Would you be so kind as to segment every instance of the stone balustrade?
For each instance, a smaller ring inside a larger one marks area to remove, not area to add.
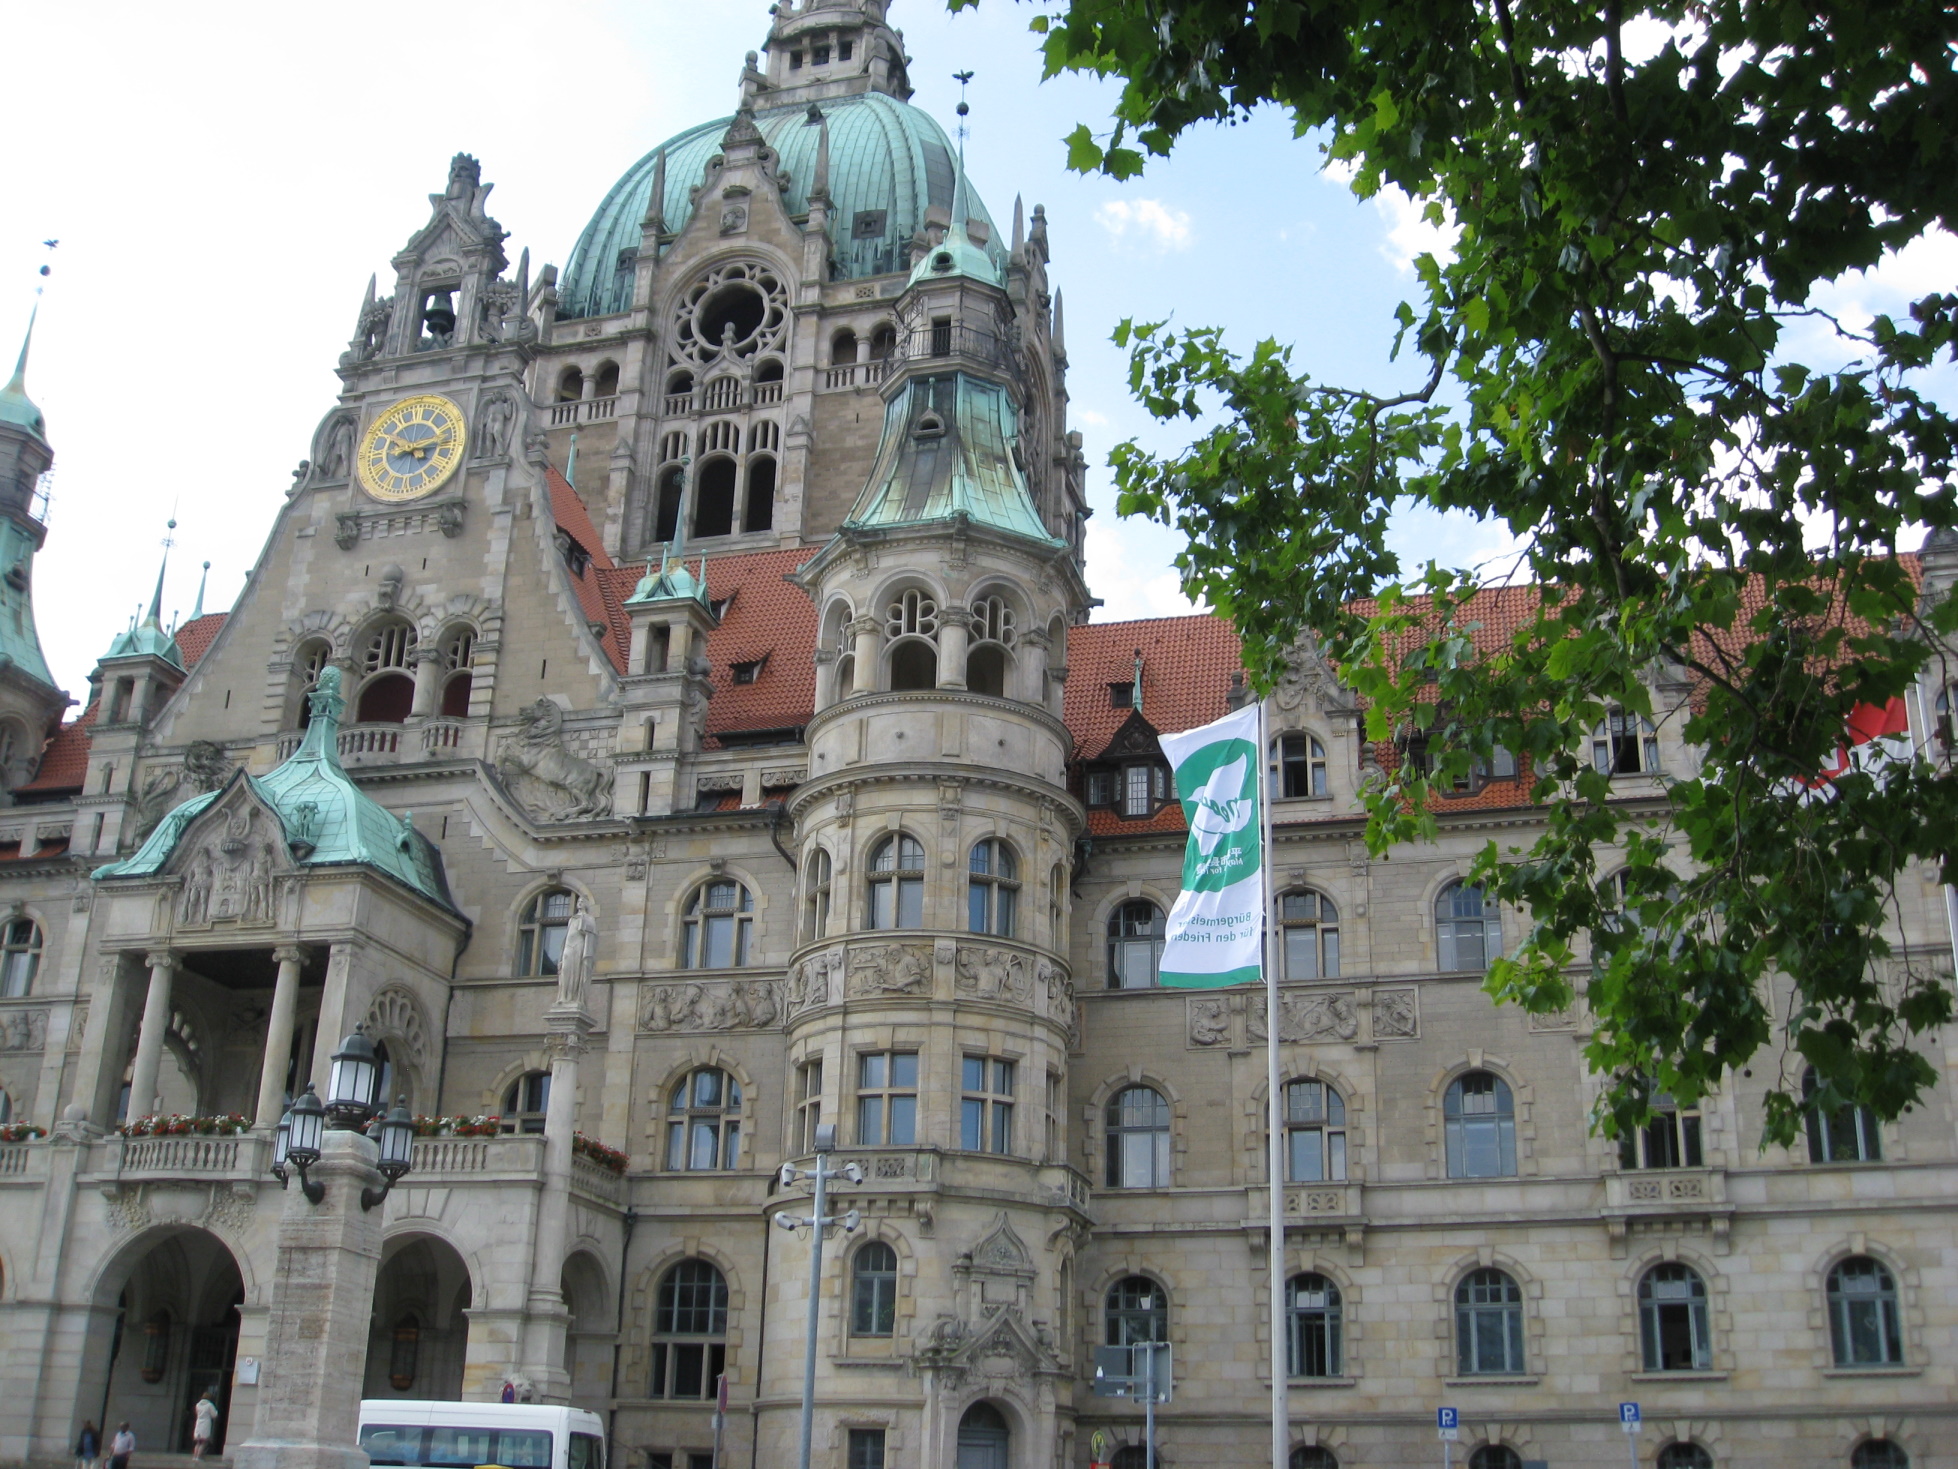
[[[540,410],[548,414],[550,426],[555,427],[590,422],[610,420],[616,416],[618,399],[616,395],[605,397],[558,402],[540,406]]]

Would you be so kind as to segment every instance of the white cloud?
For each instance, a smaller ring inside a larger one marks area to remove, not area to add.
[[[1410,272],[1416,259],[1423,253],[1430,253],[1444,263],[1452,259],[1460,230],[1453,222],[1438,226],[1422,217],[1425,204],[1391,185],[1382,189],[1371,202],[1387,225],[1387,237],[1380,247],[1382,253],[1402,273]]]
[[[1071,416],[1080,423],[1090,427],[1100,428],[1108,426],[1110,419],[1105,415],[1087,407],[1073,406]]]
[[[1110,200],[1096,209],[1093,219],[1119,241],[1133,240],[1160,251],[1188,249],[1192,241],[1191,216],[1156,199],[1141,198],[1133,200]]]
[[[1169,564],[1178,543],[1173,533],[1156,526],[1107,522],[1098,517],[1088,524],[1085,549],[1089,582],[1105,600],[1093,615],[1096,623],[1185,615],[1200,610],[1183,593],[1178,576]]]

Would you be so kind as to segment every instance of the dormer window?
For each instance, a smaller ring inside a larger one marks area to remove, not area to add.
[[[791,71],[801,70],[804,60],[803,52],[799,50],[792,50],[789,54],[789,67]]]
[[[750,685],[755,684],[766,661],[766,657],[762,659],[733,663],[730,668],[731,682],[736,685]]]
[[[1118,682],[1112,682],[1108,685],[1109,693],[1109,707],[1113,709],[1134,709],[1134,693],[1135,685],[1131,679]]]
[[[843,38],[837,42],[837,57],[840,62],[849,62],[853,55],[853,43],[851,39]]]
[[[932,268],[935,273],[942,273],[949,272],[953,267],[954,261],[950,252],[940,251],[935,256],[932,263]],[[937,329],[937,323],[934,323],[934,338],[936,341]],[[935,355],[944,355],[939,353],[935,350]]]
[[[1114,808],[1123,818],[1147,818],[1170,798],[1170,781],[1167,767],[1157,762],[1138,762],[1088,771],[1085,780],[1085,804],[1091,808]]]
[[[933,413],[927,413],[920,418],[914,431],[914,436],[920,438],[929,438],[942,436],[946,430],[943,420]]]

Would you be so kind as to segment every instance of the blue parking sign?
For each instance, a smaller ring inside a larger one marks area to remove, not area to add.
[[[1457,1441],[1459,1437],[1459,1412],[1457,1408],[1444,1406],[1437,1409],[1437,1425],[1439,1436],[1443,1441]]]
[[[1640,1405],[1635,1402],[1624,1402],[1619,1405],[1621,1426],[1626,1433],[1631,1434],[1638,1433],[1642,1425]]]

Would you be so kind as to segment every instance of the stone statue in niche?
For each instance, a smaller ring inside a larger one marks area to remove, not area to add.
[[[187,872],[179,910],[180,921],[187,924],[202,924],[208,922],[210,901],[215,879],[215,864],[210,848],[201,848],[193,855]]]
[[[499,457],[506,453],[515,417],[515,406],[507,394],[495,394],[488,399],[481,410],[477,427],[478,457],[487,459]]]
[[[580,895],[574,912],[568,921],[559,966],[556,1008],[582,1011],[595,966],[598,932],[588,899]]]
[[[327,482],[342,480],[348,475],[351,454],[353,425],[350,419],[336,416],[327,429],[316,465],[317,479]]]
[[[540,698],[523,710],[524,725],[519,733],[505,744],[496,771],[506,786],[536,815],[551,820],[599,819],[611,815],[614,788],[611,774],[568,750],[563,735],[563,711],[549,699]]]

